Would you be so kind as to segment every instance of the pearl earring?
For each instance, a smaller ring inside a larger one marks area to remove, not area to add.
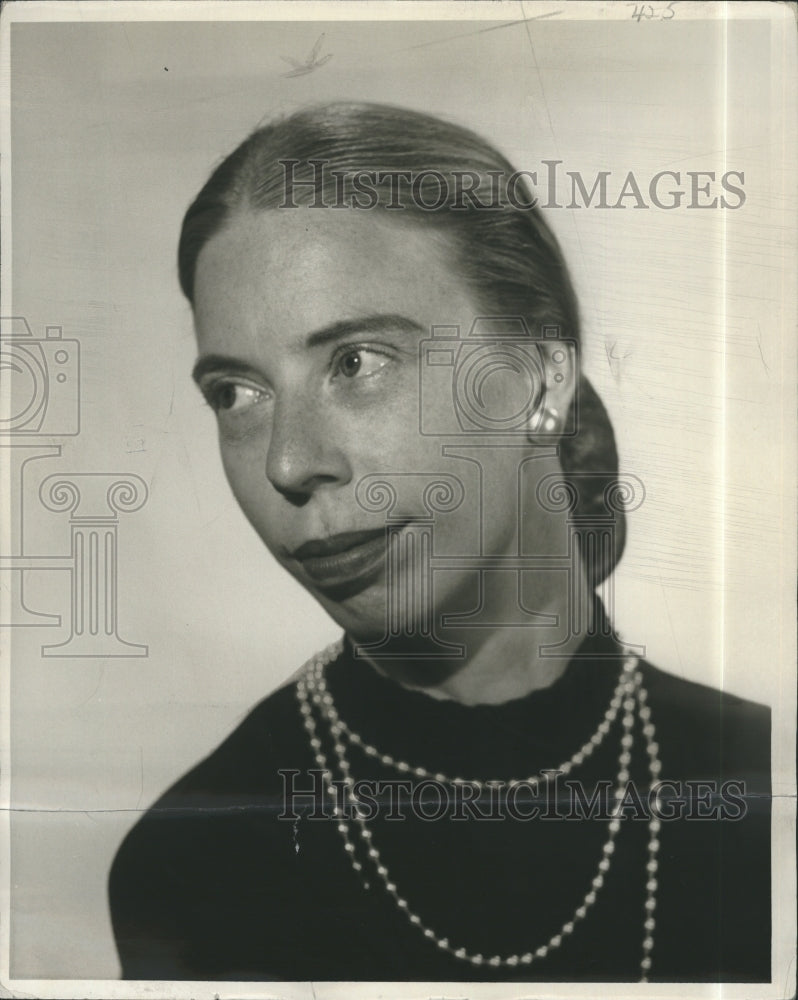
[[[557,409],[553,408],[549,408],[546,413],[543,423],[543,428],[545,432],[550,433],[554,432],[558,425],[558,418],[559,414]]]

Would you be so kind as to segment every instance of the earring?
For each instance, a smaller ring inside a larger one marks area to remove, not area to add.
[[[543,424],[544,431],[548,433],[552,433],[557,429],[559,413],[557,409],[553,408],[549,408],[546,412]]]

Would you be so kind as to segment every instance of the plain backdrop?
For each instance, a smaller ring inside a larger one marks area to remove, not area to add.
[[[41,657],[41,645],[66,637],[66,627],[14,629],[11,698],[11,972],[15,978],[113,978],[118,972],[104,893],[108,869],[122,835],[165,787],[215,746],[258,701],[338,632],[331,620],[272,561],[235,505],[221,471],[213,419],[188,377],[195,353],[190,310],[177,289],[175,251],[182,214],[214,165],[258,123],[320,99],[347,98],[391,102],[450,117],[486,135],[520,168],[539,170],[542,159],[556,159],[591,180],[600,169],[612,171],[611,190],[632,170],[643,186],[659,170],[744,171],[745,204],[737,210],[551,210],[548,215],[572,269],[582,306],[586,368],[609,407],[625,468],[646,483],[646,503],[631,517],[628,549],[616,576],[616,623],[626,640],[645,644],[650,660],[671,672],[778,706],[791,690],[791,619],[785,620],[784,578],[792,565],[792,275],[788,273],[794,163],[784,153],[790,113],[772,65],[790,29],[778,19],[636,21],[623,3],[610,20],[542,18],[522,23],[456,20],[209,22],[39,23],[11,25],[11,142],[12,276],[2,315],[24,316],[37,336],[54,323],[81,343],[81,434],[57,439],[63,454],[30,464],[24,500],[27,551],[61,555],[69,551],[68,520],[41,507],[38,485],[51,472],[131,472],[146,481],[150,495],[142,510],[119,518],[119,635],[150,648],[146,658],[56,659]],[[34,609],[69,616],[65,574],[41,572],[27,574],[26,601]],[[320,69],[292,78],[283,56],[303,60],[323,33]],[[515,5],[500,10],[508,22],[524,16]]]

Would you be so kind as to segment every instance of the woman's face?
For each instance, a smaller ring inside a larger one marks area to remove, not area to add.
[[[222,459],[231,488],[248,519],[277,560],[313,594],[340,625],[359,641],[372,641],[384,635],[386,601],[386,512],[366,508],[356,487],[365,477],[380,473],[397,491],[391,519],[408,536],[429,516],[422,499],[425,483],[444,474],[462,483],[465,497],[455,511],[436,515],[433,531],[435,555],[517,554],[519,461],[526,446],[469,450],[470,439],[422,433],[419,427],[451,429],[453,398],[440,381],[423,381],[419,346],[434,325],[459,326],[464,336],[481,313],[469,290],[447,264],[446,246],[420,229],[383,220],[368,212],[301,209],[242,213],[205,245],[198,258],[195,279],[195,319],[199,350],[195,379],[217,414]],[[477,599],[474,567],[435,573],[435,611],[469,612]],[[542,517],[523,524],[524,552],[549,551],[550,524]],[[493,485],[490,509],[481,515],[480,477]],[[535,476],[559,466],[546,456],[524,467],[534,466]],[[514,391],[499,372],[486,391]],[[443,444],[460,443],[461,458],[444,455]]]

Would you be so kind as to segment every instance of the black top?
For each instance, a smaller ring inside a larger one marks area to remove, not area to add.
[[[172,787],[133,828],[117,854],[109,881],[113,925],[126,979],[441,981],[637,981],[643,952],[651,783],[641,721],[635,717],[630,775],[634,787],[627,797],[611,863],[594,905],[546,958],[515,968],[470,965],[444,952],[409,923],[360,852],[369,890],[354,871],[329,807],[299,709],[295,683],[263,700],[219,748]],[[767,708],[679,679],[642,662],[640,666],[666,785],[661,796],[656,908],[649,981],[770,981],[770,722]],[[397,792],[399,806],[390,818],[387,800],[368,826],[398,892],[427,925],[456,946],[488,956],[535,951],[573,917],[596,873],[609,826],[599,798],[592,813],[560,777],[531,819],[532,795],[516,798],[514,813],[502,797],[458,809],[452,786],[426,787],[422,810],[441,819],[420,819],[410,807],[411,793]],[[341,719],[383,753],[449,776],[482,779],[522,778],[561,764],[594,733],[617,683],[621,659],[611,641],[592,639],[552,686],[500,705],[468,707],[402,689],[346,650],[325,672]],[[623,710],[598,750],[568,776],[588,798],[601,780],[615,784]],[[346,749],[353,779],[400,779],[404,777],[353,747]],[[318,722],[325,755],[335,762],[328,731]],[[284,801],[286,787],[319,793]]]

